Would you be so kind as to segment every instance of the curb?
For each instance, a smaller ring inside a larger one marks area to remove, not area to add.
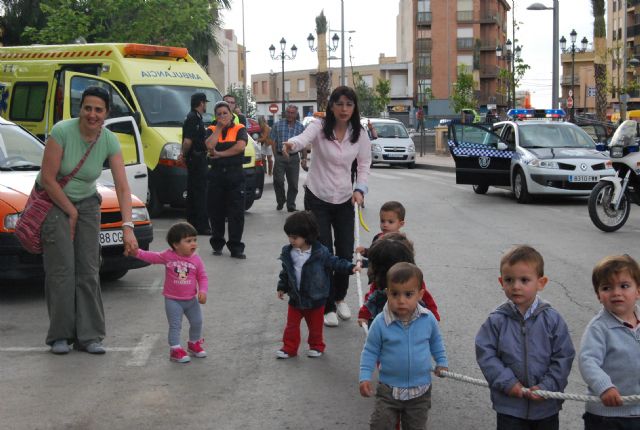
[[[447,172],[455,172],[455,167],[453,166],[449,166],[433,164],[429,164],[428,162],[418,162],[417,160],[415,168],[419,169],[430,170],[440,171]]]

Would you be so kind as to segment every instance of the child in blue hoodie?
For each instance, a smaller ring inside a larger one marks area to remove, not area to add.
[[[375,405],[370,424],[371,429],[388,429],[395,428],[399,414],[403,429],[422,429],[426,427],[431,400],[431,379],[432,357],[436,362],[435,375],[448,368],[447,358],[444,344],[436,319],[430,311],[419,304],[423,291],[423,276],[421,270],[412,263],[400,262],[392,266],[387,273],[387,300],[382,312],[377,315],[372,324],[361,356],[360,367],[360,394],[367,398],[374,394],[371,379],[377,363],[380,363]]]
[[[306,356],[313,358],[322,357],[325,347],[323,339],[324,305],[329,294],[331,272],[350,274],[360,270],[360,264],[354,265],[350,261],[332,255],[328,249],[318,241],[319,229],[314,215],[308,211],[298,211],[289,216],[283,228],[289,239],[289,244],[283,247],[280,258],[282,265],[277,288],[277,297],[283,301],[285,293],[290,297],[286,324],[283,336],[283,347],[275,353],[278,359],[286,359],[296,356],[300,342],[300,323],[303,317],[307,324],[309,333],[308,337],[309,349]]]
[[[544,262],[542,256],[532,247],[524,245],[511,248],[501,259],[499,280],[508,301],[490,314],[476,336],[476,359],[490,387],[493,408],[497,413],[497,430],[531,429],[557,430],[559,426],[559,412],[562,400],[546,400],[528,391],[524,392],[523,387],[533,390],[562,391],[566,387],[575,353],[566,323],[557,311],[538,297],[537,293],[543,290],[548,280],[544,273]]]

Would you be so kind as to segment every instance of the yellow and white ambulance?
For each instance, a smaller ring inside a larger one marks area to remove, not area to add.
[[[96,85],[106,88],[111,93],[112,101],[110,117],[134,116],[139,125],[149,177],[148,208],[152,214],[158,214],[165,203],[177,207],[184,207],[186,195],[186,167],[177,161],[181,150],[183,121],[190,110],[190,97],[195,92],[205,92],[209,101],[204,124],[211,122],[214,104],[222,98],[213,81],[188,53],[186,48],[121,43],[40,45],[16,47],[0,47],[0,116],[20,124],[43,140],[57,121],[78,116],[81,93],[87,86]],[[261,164],[256,165],[255,146],[249,143],[245,152],[245,171],[247,178],[246,208],[262,195],[263,174]],[[129,126],[114,130],[120,139],[125,160],[135,157],[135,140]]]

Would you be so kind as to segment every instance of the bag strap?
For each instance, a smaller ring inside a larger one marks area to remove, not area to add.
[[[71,180],[80,169],[89,155],[95,145],[99,139],[101,135],[102,129],[99,130],[98,134],[84,154],[82,158],[78,163],[74,169],[67,175],[62,178],[58,181],[60,186],[63,187]]]

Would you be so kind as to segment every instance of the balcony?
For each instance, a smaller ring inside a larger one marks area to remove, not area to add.
[[[473,22],[473,10],[469,11],[457,11],[457,22]]]
[[[415,74],[417,79],[431,79],[432,75],[432,66],[430,65],[420,65],[416,66]]]
[[[498,74],[499,74],[500,68],[497,66],[493,65],[490,65],[486,66],[482,66],[480,69],[480,78],[497,78]]]
[[[472,38],[457,38],[457,49],[460,50],[473,50],[474,48],[474,39]]]
[[[432,39],[417,39],[416,42],[416,51],[421,52],[427,51],[427,52],[432,50]]]
[[[496,48],[498,45],[498,41],[495,39],[481,39],[480,50],[483,51],[491,51],[495,52]]]
[[[431,25],[432,19],[432,13],[430,12],[417,12],[416,23],[418,25]]]

